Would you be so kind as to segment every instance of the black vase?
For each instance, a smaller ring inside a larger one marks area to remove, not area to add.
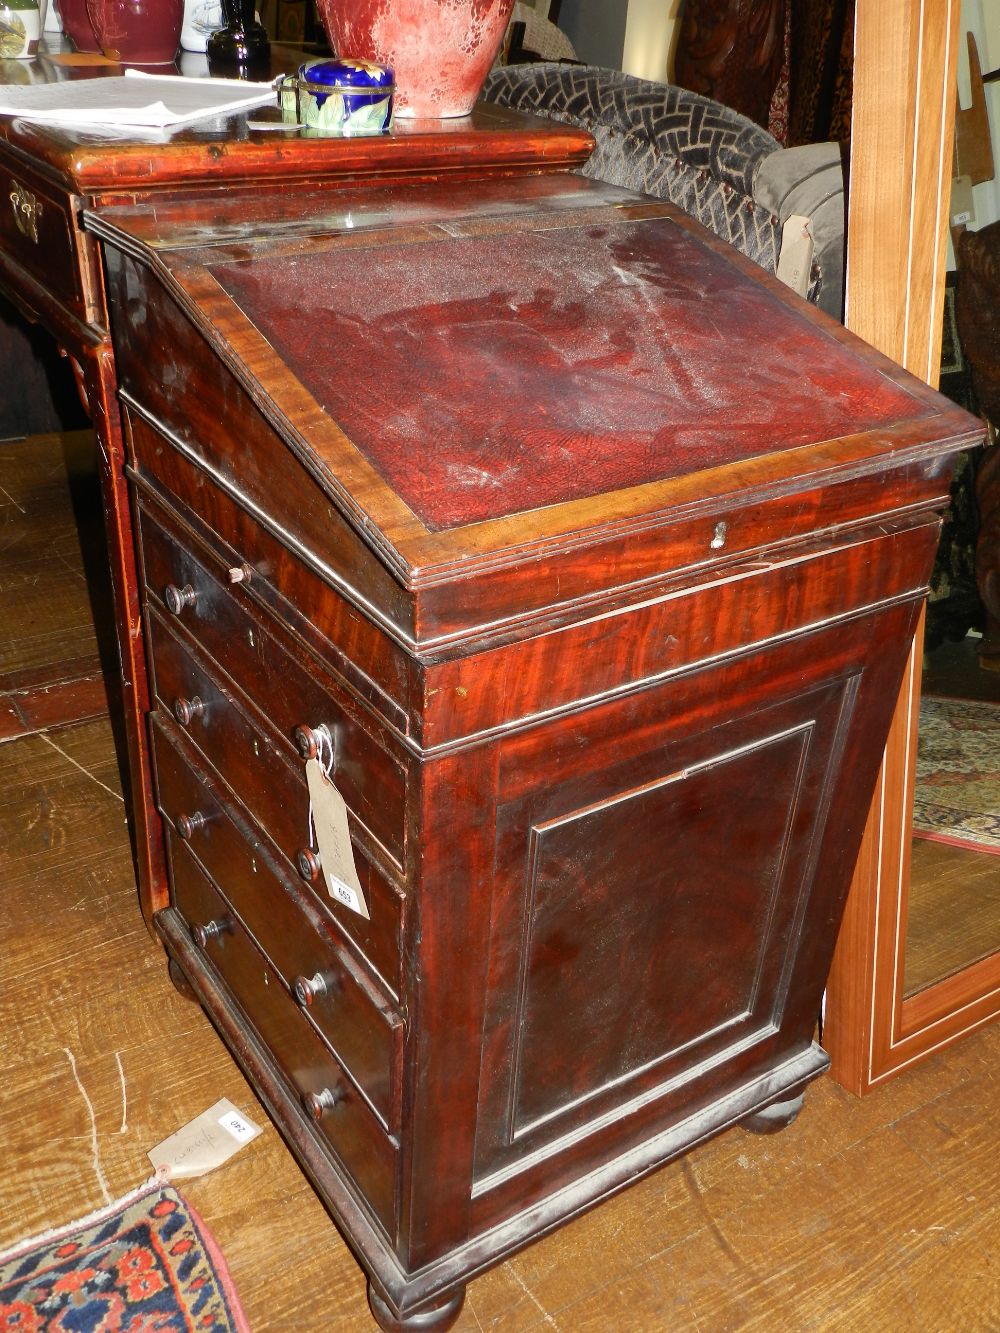
[[[255,0],[221,0],[225,26],[210,34],[206,49],[210,70],[214,74],[236,74],[243,79],[269,76],[270,56],[270,43],[265,29],[255,16]]]

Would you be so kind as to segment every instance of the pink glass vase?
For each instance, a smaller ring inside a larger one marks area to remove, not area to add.
[[[395,116],[443,118],[469,114],[500,46],[514,0],[316,0],[320,17],[335,54],[344,59],[361,58],[392,68],[395,78]]]
[[[89,17],[87,0],[57,0],[57,6],[64,31],[71,39],[77,51],[83,53],[98,53],[102,50],[95,34]]]
[[[124,64],[148,66],[173,63],[178,52],[185,0],[87,0],[87,8],[93,28],[105,56]]]

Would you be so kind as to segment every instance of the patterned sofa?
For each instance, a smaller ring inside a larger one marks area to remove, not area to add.
[[[809,218],[814,247],[808,298],[839,320],[843,302],[845,211],[843,173],[839,145],[824,144],[784,149],[764,129],[718,103],[678,87],[641,80],[618,71],[571,64],[540,62],[494,68],[482,95],[494,103],[583,126],[594,135],[597,147],[583,170],[588,176],[668,199],[772,273],[777,272],[783,221],[793,213]]]

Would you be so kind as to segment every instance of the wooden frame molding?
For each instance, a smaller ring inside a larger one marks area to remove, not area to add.
[[[857,12],[846,325],[930,384],[936,383],[940,358],[945,260],[955,109],[960,0],[858,0]],[[824,1042],[832,1060],[832,1076],[858,1096],[1000,1013],[1000,953],[904,999],[904,966],[908,907],[913,791],[920,690],[921,630],[917,635],[903,683],[829,981]]]

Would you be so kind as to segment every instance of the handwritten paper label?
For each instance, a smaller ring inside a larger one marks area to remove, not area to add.
[[[306,775],[312,810],[312,818],[323,876],[330,896],[366,919],[371,918],[357,871],[349,829],[346,803],[334,783],[325,775],[318,759],[308,759],[305,765]]]
[[[222,1099],[151,1150],[147,1155],[158,1177],[170,1181],[194,1178],[206,1174],[221,1165],[263,1131],[243,1116],[229,1100]]]
[[[814,244],[813,238],[809,230],[809,221],[805,216],[792,214],[783,223],[781,244],[776,276],[801,296],[806,296],[809,287]]]

